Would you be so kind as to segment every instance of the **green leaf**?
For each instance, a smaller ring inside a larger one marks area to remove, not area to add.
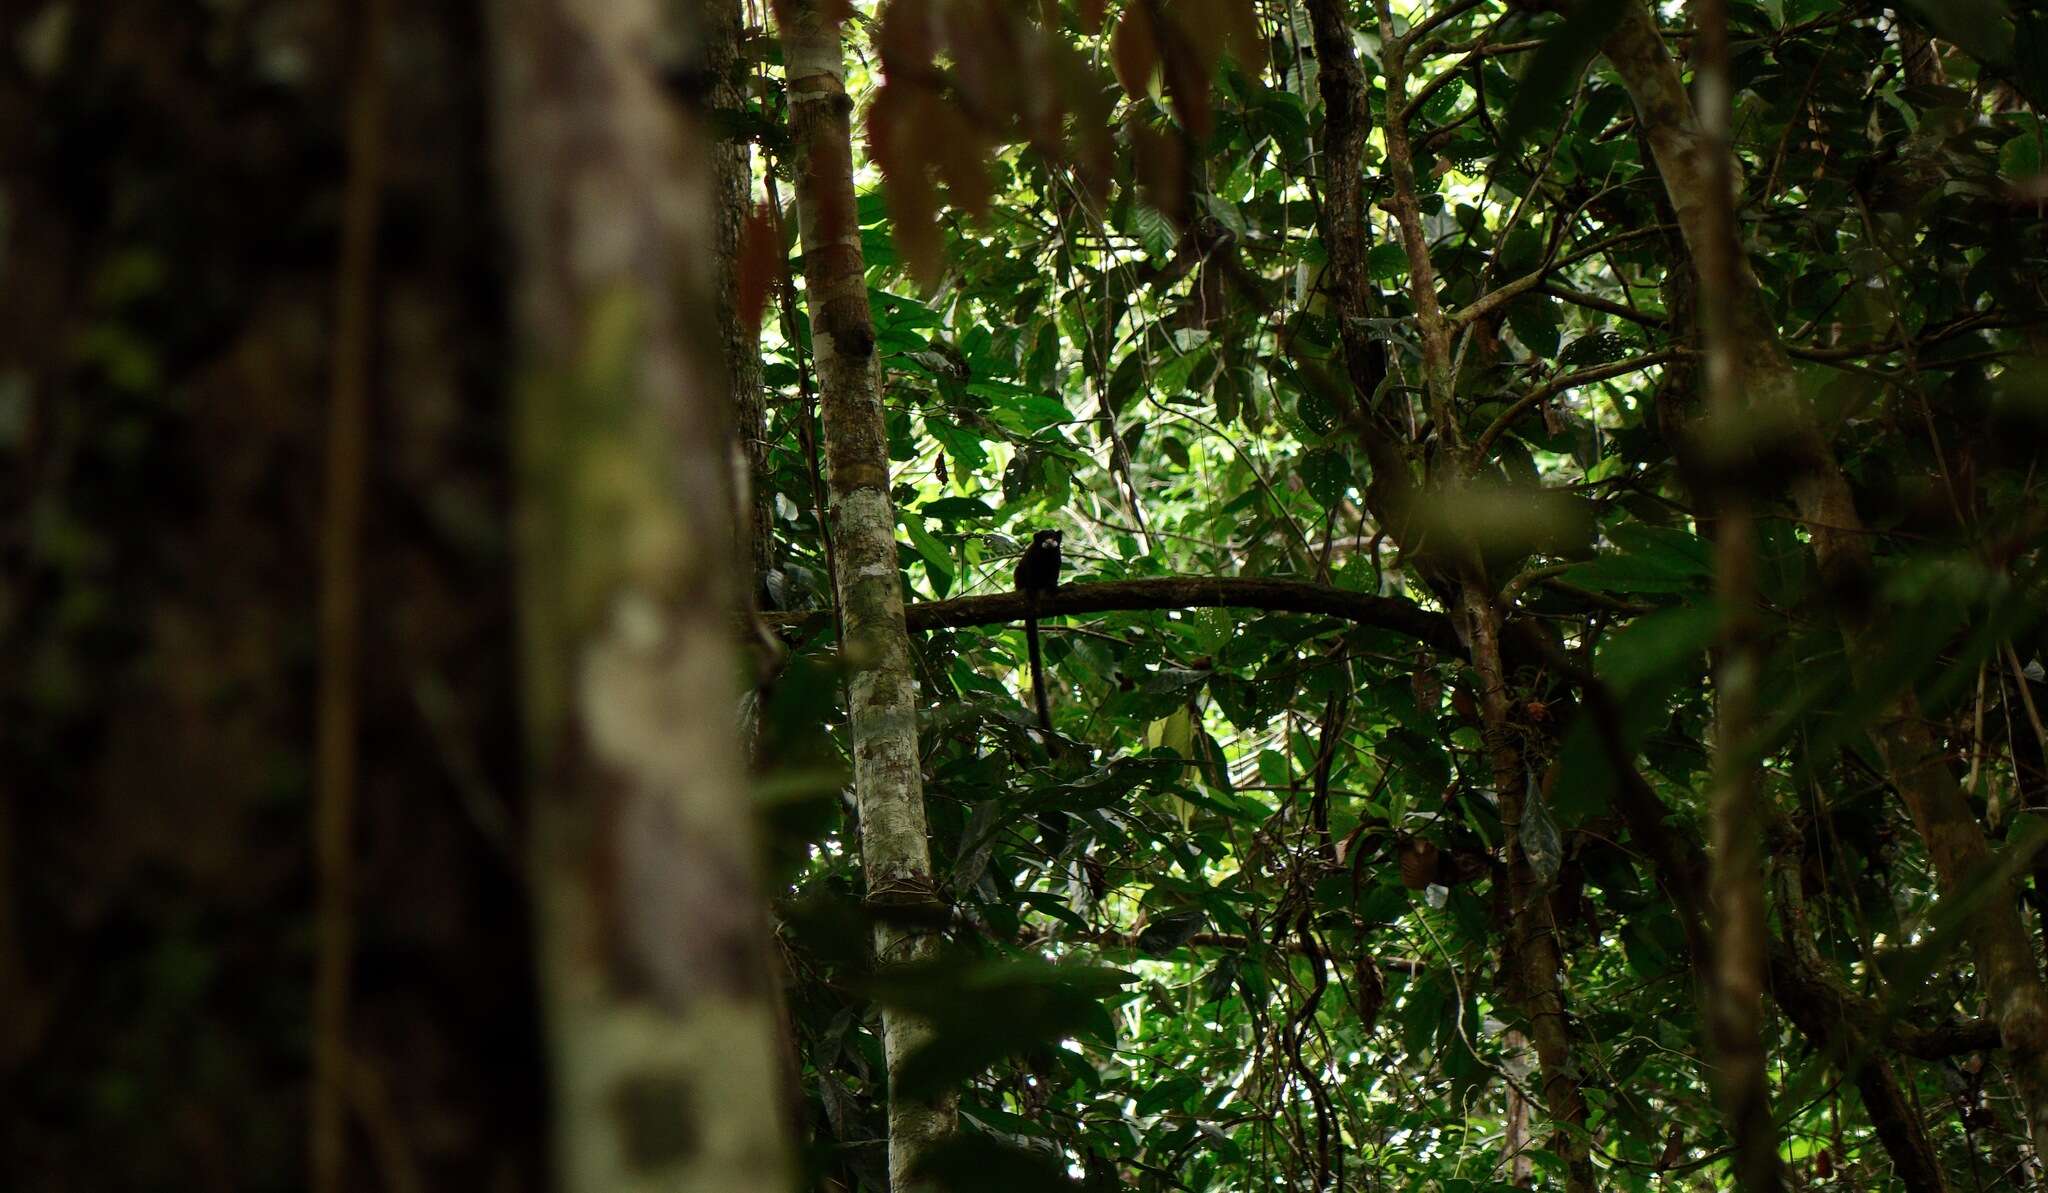
[[[920,1157],[918,1175],[933,1188],[948,1193],[1081,1193],[1081,1186],[1066,1175],[1066,1159],[1059,1151],[1029,1148],[971,1131],[960,1131],[929,1147]]]
[[[2001,0],[1905,0],[1904,7],[1910,10],[1939,36],[1960,46],[1982,62],[1994,66],[2004,66],[2012,61],[2013,35],[2007,24],[2008,6]]]
[[[1383,242],[1370,249],[1367,256],[1367,271],[1372,280],[1385,284],[1405,279],[1409,272],[1409,263],[1405,250],[1398,242]]]
[[[1325,436],[1337,429],[1338,421],[1336,409],[1329,400],[1321,394],[1312,390],[1304,392],[1297,398],[1296,412],[1306,430],[1315,436]]]
[[[1508,326],[1518,340],[1537,358],[1550,358],[1557,354],[1560,341],[1559,313],[1556,301],[1547,295],[1524,295],[1509,306],[1507,317]]]
[[[1207,917],[1201,909],[1189,908],[1152,917],[1135,941],[1137,949],[1150,956],[1162,956],[1184,946],[1203,926]]]
[[[904,1093],[916,1097],[952,1087],[1001,1059],[1083,1034],[1114,1036],[1114,1029],[1099,1001],[1137,978],[1124,971],[1103,966],[1056,966],[1037,961],[942,959],[899,967],[869,979],[869,993],[886,1005],[918,1013],[932,1025],[932,1037],[906,1058],[902,1076]]]
[[[1602,641],[1598,657],[1598,671],[1624,696],[1638,687],[1699,666],[1720,627],[1719,609],[1709,602],[1673,608],[1644,616]]]
[[[1626,354],[1628,341],[1620,334],[1613,331],[1601,330],[1579,337],[1564,349],[1559,358],[1560,364],[1579,367],[1610,363],[1621,360]]]
[[[1563,845],[1562,836],[1539,789],[1532,778],[1526,795],[1521,826],[1521,845],[1532,869],[1541,883],[1547,887],[1555,882],[1563,862]]]
[[[1999,155],[1999,170],[2010,180],[2029,180],[2043,171],[2043,128],[2038,118],[2030,118],[2001,147]]]
[[[1417,1060],[1429,1056],[1436,1041],[1445,1005],[1452,1001],[1448,983],[1434,970],[1429,970],[1413,983],[1404,998],[1401,1015],[1401,1038],[1403,1048],[1410,1058]]]
[[[1583,76],[1601,41],[1620,19],[1626,0],[1578,0],[1562,20],[1543,34],[1542,43],[1530,57],[1501,126],[1505,149],[1512,150],[1535,129],[1555,120]]]
[[[993,518],[997,512],[979,499],[959,496],[948,496],[924,503],[919,508],[919,513],[926,517],[935,518],[949,523],[961,520]]]
[[[1144,204],[1134,204],[1131,213],[1132,228],[1150,256],[1156,259],[1169,257],[1177,240],[1177,236],[1170,220],[1163,214]]]
[[[1298,467],[1298,472],[1309,493],[1326,508],[1335,508],[1341,503],[1352,481],[1351,463],[1347,454],[1339,450],[1327,448],[1319,448],[1304,454]]]
[[[1569,568],[1558,579],[1597,592],[1624,593],[1679,593],[1705,587],[1694,573],[1676,570],[1663,561],[1632,555],[1609,555]]]
[[[927,569],[935,593],[941,596],[950,590],[954,577],[951,552],[924,527],[922,517],[913,515],[900,520]]]

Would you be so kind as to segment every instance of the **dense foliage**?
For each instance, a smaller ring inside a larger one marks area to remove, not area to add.
[[[1260,8],[1255,35],[1238,35],[1230,4],[1134,5],[1120,13],[902,1],[849,23],[850,46],[876,45],[867,126],[886,179],[860,208],[891,431],[906,599],[921,603],[1007,590],[1010,559],[1036,526],[1065,529],[1070,585],[1173,575],[1287,578],[1413,603],[1426,627],[1230,606],[1058,618],[1046,634],[1059,742],[1035,740],[1015,629],[934,616],[917,637],[929,813],[958,956],[918,980],[872,976],[845,942],[861,884],[843,825],[793,865],[785,932],[819,1166],[852,1182],[875,1173],[882,1093],[869,999],[908,998],[940,1018],[930,1080],[968,1079],[957,1187],[987,1189],[993,1148],[1014,1187],[1246,1188],[1491,1188],[1509,1178],[1508,1121],[1526,1092],[1537,1181],[1560,1181],[1512,987],[1501,803],[1482,743],[1476,683],[1433,577],[1376,520],[1326,269],[1324,101],[1306,9]],[[1763,766],[1772,935],[1901,1024],[1973,1020],[1983,1009],[1958,932],[1866,730],[1911,685],[1987,827],[2023,871],[2041,798],[2038,470],[2043,396],[2031,367],[2042,311],[2038,18],[1989,22],[2004,57],[1961,54],[1905,17],[1856,6],[1773,2],[1733,10],[1741,233],[1774,323],[1852,481],[1878,560],[1865,592],[1824,591],[1769,452],[1747,479],[1762,504]],[[1647,1189],[1664,1172],[1706,1188],[1727,1180],[1682,919],[1615,805],[1622,785],[1601,734],[1618,735],[1692,858],[1701,851],[1715,689],[1705,681],[1717,618],[1690,439],[1699,383],[1693,271],[1625,90],[1596,50],[1612,14],[1465,4],[1395,15],[1393,31],[1434,22],[1408,56],[1408,125],[1441,306],[1479,314],[1460,325],[1455,413],[1501,494],[1444,496],[1442,535],[1477,534],[1509,625],[1513,722],[1527,770],[1520,835],[1564,956],[1562,988],[1602,1186]],[[1772,1007],[1765,1029],[1781,1154],[1817,1187],[1885,1188],[1897,1178],[1839,1058]],[[2024,1129],[1993,1052],[1893,1059],[1951,1180],[2020,1184]],[[799,317],[768,337],[781,561],[769,589],[782,609],[827,609]],[[1391,377],[1376,396],[1417,469],[1435,452],[1404,250],[1384,202],[1369,213],[1370,335],[1390,347]],[[1884,610],[1878,682],[1851,684],[1837,617],[1856,601]],[[829,660],[829,622],[814,618],[778,694],[807,725]],[[1387,123],[1377,18],[1352,9],[1375,130]],[[762,126],[778,124],[772,43],[761,44]],[[1369,199],[1390,195],[1381,135],[1363,158]],[[1612,724],[1597,726],[1582,673],[1599,675]]]
[[[1646,106],[1635,13],[1690,73],[1702,46],[1690,7],[1621,1],[886,0],[842,5],[865,266],[883,387],[938,906],[872,907],[861,869],[827,497],[830,465],[793,199],[799,188],[776,10],[748,5],[722,134],[754,153],[737,289],[762,318],[760,633],[746,716],[770,838],[797,1121],[814,1188],[883,1189],[889,1097],[961,1088],[960,1134],[932,1157],[938,1183],[961,1190],[1497,1189],[1731,1187],[1734,1150],[1704,1013],[1708,946],[1731,933],[1705,894],[1716,767],[1759,776],[1768,966],[1762,1029],[1773,1143],[1793,1186],[1838,1190],[2031,1188],[2044,1126],[1997,989],[2039,988],[2048,889],[2048,690],[2041,465],[2048,440],[2048,17],[2026,0],[1730,2],[1732,138],[1751,348],[1780,346],[1798,411],[1757,402],[1739,429],[1707,419],[1698,250],[1660,162],[1682,125],[1668,95]],[[19,1189],[304,1189],[317,893],[312,840],[325,385],[333,363],[352,57],[374,9],[389,23],[371,372],[348,1073],[349,1187],[539,1189],[551,1179],[521,724],[515,575],[513,306],[494,124],[490,5],[51,0],[0,17],[0,1171]],[[1738,489],[1756,517],[1757,724],[1741,757],[1720,749],[1719,500]],[[1067,571],[1042,623],[1055,740],[1037,732],[1011,566],[1042,527],[1063,530]],[[941,932],[941,956],[905,971],[872,962],[876,915]],[[887,1089],[881,1009],[910,1008],[937,1030]],[[1985,912],[2018,909],[2027,939],[2017,971],[1989,973]],[[707,90],[662,44],[635,61],[682,106]],[[1813,519],[1811,488],[1843,479],[1858,525]],[[1960,793],[1961,818],[1927,818],[1916,767]],[[1869,549],[1867,569],[1825,566],[1842,536]],[[1901,759],[1901,726],[1937,752]]]

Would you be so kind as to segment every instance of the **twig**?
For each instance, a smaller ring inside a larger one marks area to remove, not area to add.
[[[349,1088],[348,1007],[353,965],[353,846],[357,772],[362,533],[367,483],[370,374],[376,305],[375,279],[386,101],[382,62],[390,0],[371,0],[360,12],[347,131],[349,160],[336,288],[336,317],[325,467],[320,623],[320,680],[316,733],[316,798],[313,833],[319,884],[312,1035],[314,1047],[309,1144],[309,1187],[316,1193],[342,1193],[346,1171],[346,1107]]]

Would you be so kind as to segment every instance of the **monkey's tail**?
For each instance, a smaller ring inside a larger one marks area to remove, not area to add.
[[[1050,741],[1053,732],[1043,668],[1038,622],[1034,611],[1027,611],[1025,620],[1033,693],[1041,729]]]

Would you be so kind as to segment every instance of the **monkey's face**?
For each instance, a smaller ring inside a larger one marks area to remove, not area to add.
[[[1056,529],[1036,531],[1029,545],[1019,556],[1014,575],[1017,588],[1021,591],[1049,591],[1058,585],[1062,562],[1061,544],[1062,532]]]

